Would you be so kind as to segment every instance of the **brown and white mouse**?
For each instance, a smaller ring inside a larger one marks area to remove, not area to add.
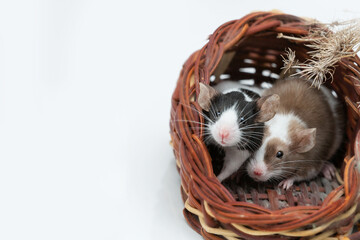
[[[322,172],[328,178],[335,176],[335,167],[328,161],[334,154],[339,147],[343,139],[343,128],[345,124],[343,111],[340,104],[331,94],[329,90],[325,89],[321,91],[315,88],[311,88],[309,83],[303,79],[297,78],[290,78],[285,80],[280,80],[269,89],[264,92],[264,96],[274,94],[280,95],[280,103],[277,112],[274,117],[265,123],[264,134],[262,145],[253,155],[247,166],[247,171],[250,176],[257,181],[277,180],[281,181],[279,185],[285,189],[290,188],[295,181],[310,180]]]

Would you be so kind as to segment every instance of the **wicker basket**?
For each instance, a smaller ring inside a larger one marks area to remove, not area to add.
[[[359,111],[358,104],[360,92],[360,62],[358,57],[344,58],[337,64],[333,81],[327,81],[327,86],[333,89],[346,104],[347,121],[347,131],[346,154],[340,157],[338,181],[330,182],[320,178],[307,183],[298,184],[290,191],[280,190],[277,186],[239,187],[233,192],[220,183],[214,174],[212,160],[203,141],[203,130],[197,122],[203,123],[204,119],[196,111],[202,111],[196,101],[199,91],[199,81],[208,84],[217,83],[221,78],[242,79],[254,79],[257,84],[264,82],[273,82],[279,74],[283,65],[282,56],[288,47],[295,51],[298,59],[304,62],[308,57],[308,49],[302,42],[277,37],[279,33],[290,36],[302,37],[308,34],[309,27],[304,19],[292,15],[270,12],[256,12],[239,19],[223,24],[211,35],[207,44],[200,50],[191,55],[184,65],[172,97],[172,103],[170,127],[172,142],[178,170],[181,177],[181,194],[185,205],[184,215],[190,226],[206,239],[327,239],[360,239],[360,233],[351,233],[360,216],[359,211],[359,174],[356,164],[360,156]],[[245,68],[251,68],[256,71],[241,71]]]

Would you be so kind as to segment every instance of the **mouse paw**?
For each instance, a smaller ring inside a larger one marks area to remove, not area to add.
[[[325,166],[323,166],[321,171],[325,177],[326,178],[329,180],[332,180],[333,176],[334,178],[336,174],[336,169],[334,165],[332,163],[328,162],[323,165]]]
[[[290,178],[288,179],[286,179],[280,182],[278,186],[283,188],[284,190],[288,190],[293,184],[294,183],[294,179]]]

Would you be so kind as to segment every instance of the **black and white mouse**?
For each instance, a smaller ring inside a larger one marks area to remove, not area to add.
[[[275,115],[279,102],[279,98],[276,94],[266,97],[262,97],[254,91],[244,88],[236,88],[222,93],[207,85],[200,83],[200,90],[198,98],[198,102],[205,115],[205,143],[209,145],[214,145],[223,149],[225,153],[223,168],[217,178],[221,182],[238,170],[243,163],[260,147],[262,141],[263,135],[264,122],[268,121]]]

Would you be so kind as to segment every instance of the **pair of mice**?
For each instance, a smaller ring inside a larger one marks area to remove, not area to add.
[[[219,181],[222,181],[238,170],[245,161],[249,159],[246,169],[249,176],[257,181],[280,180],[279,186],[289,189],[295,181],[309,180],[322,172],[326,178],[332,178],[335,174],[335,168],[328,160],[333,156],[343,140],[343,131],[345,123],[343,110],[339,102],[332,95],[329,89],[321,86],[321,90],[310,87],[309,83],[303,79],[297,78],[279,79],[271,88],[257,93],[248,89],[239,88],[225,93],[221,93],[206,85],[200,83],[200,90],[198,101],[207,117],[206,130],[208,144],[216,144],[224,149],[225,155],[223,168],[218,176]]]
[[[206,116],[205,131],[205,142],[220,147],[224,150],[225,154],[223,167],[220,173],[217,177],[220,182],[224,180],[240,168],[240,167],[261,145],[263,134],[264,123],[273,117],[275,113],[273,106],[274,102],[278,101],[278,96],[272,96],[260,97],[259,93],[261,93],[260,89],[251,89],[244,86],[222,93],[207,85],[200,83],[200,90],[198,98],[198,103],[203,110]]]

